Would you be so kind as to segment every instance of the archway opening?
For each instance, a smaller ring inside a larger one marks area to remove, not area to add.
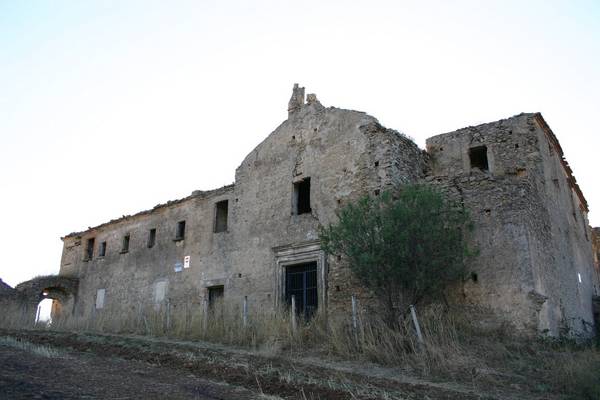
[[[52,313],[54,306],[54,302],[59,303],[59,302],[49,298],[43,298],[38,304],[36,312],[36,316],[35,323],[38,324],[43,324],[50,325],[52,322]]]
[[[63,310],[65,306],[72,306],[73,296],[69,294],[61,287],[46,287],[38,296],[38,305],[36,311],[36,315],[35,322],[38,323],[49,325],[56,322],[59,318],[64,316]]]

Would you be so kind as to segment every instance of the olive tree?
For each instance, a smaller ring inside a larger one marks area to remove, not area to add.
[[[460,281],[465,275],[465,260],[472,252],[468,245],[466,236],[472,227],[467,212],[460,206],[446,199],[444,195],[430,186],[420,185],[409,185],[393,195],[388,191],[377,197],[364,197],[344,207],[337,214],[339,221],[321,229],[320,236],[322,247],[327,254],[343,256],[355,276],[380,299],[389,317],[398,313],[394,310],[399,307],[401,313],[406,313],[409,304],[415,304],[427,297],[433,299],[442,295],[445,288],[453,282]]]

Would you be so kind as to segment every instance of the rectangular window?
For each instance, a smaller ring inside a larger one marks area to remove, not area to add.
[[[102,242],[101,242],[99,250],[99,255],[100,257],[104,257],[106,255],[106,251],[107,243],[106,241]]]
[[[105,298],[105,289],[98,289],[97,292],[96,299],[96,303],[95,305],[96,309],[100,309],[104,308]]]
[[[130,235],[128,234],[123,237],[122,246],[121,254],[122,253],[127,253],[129,249],[130,237]]]
[[[156,239],[156,229],[154,228],[149,230],[148,241],[147,245],[149,249],[150,248],[154,247]]]
[[[185,229],[186,223],[185,221],[181,221],[177,223],[176,234],[175,240],[183,240],[185,237]]]
[[[312,212],[311,211],[310,198],[310,178],[306,178],[301,181],[294,183],[293,188],[294,189],[293,196],[293,214],[298,215]]]
[[[93,259],[93,255],[95,242],[95,238],[90,238],[87,240],[86,253],[86,260],[90,260]]]
[[[228,200],[224,200],[216,203],[215,208],[215,217],[214,232],[223,232],[227,231],[228,217]]]
[[[469,149],[469,154],[471,169],[478,169],[482,171],[488,171],[489,169],[487,153],[487,146],[479,146]]]

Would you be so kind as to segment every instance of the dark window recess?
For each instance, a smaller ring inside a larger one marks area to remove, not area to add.
[[[214,232],[223,232],[227,231],[228,217],[228,200],[224,200],[216,203],[215,208],[215,217]]]
[[[473,272],[471,274],[471,278],[473,282],[478,282],[478,274]]]
[[[149,249],[150,248],[154,247],[156,240],[156,229],[154,228],[149,230],[148,241],[147,245]]]
[[[306,178],[300,182],[294,183],[294,206],[295,204],[294,213],[295,215],[303,214],[311,212],[310,197],[310,178]]]
[[[474,147],[469,150],[469,154],[471,169],[477,168],[483,171],[488,171],[489,169],[487,153],[487,146],[480,146],[478,147]]]
[[[185,227],[186,223],[185,221],[181,221],[177,223],[176,235],[175,240],[183,240],[185,237]]]
[[[105,241],[100,243],[99,254],[100,257],[104,257],[106,254],[107,242]]]
[[[130,239],[130,235],[128,234],[123,237],[121,254],[122,253],[124,253],[128,252],[129,248]]]
[[[224,286],[216,286],[212,287],[208,287],[208,301],[209,307],[213,307],[218,303],[222,302],[224,295]]]
[[[286,285],[286,303],[291,306],[292,296],[295,296],[296,310],[299,315],[309,318],[316,312],[318,306],[317,283],[317,262],[313,262],[286,267],[286,277],[285,281]]]
[[[87,260],[91,260],[93,257],[94,248],[95,242],[95,238],[91,238],[87,240],[86,254],[86,258]]]

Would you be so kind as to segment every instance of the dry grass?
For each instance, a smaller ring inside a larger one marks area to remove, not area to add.
[[[248,348],[275,355],[286,354],[294,356],[307,354],[348,360],[369,361],[384,365],[399,367],[409,373],[472,384],[473,388],[508,387],[541,395],[552,393],[561,393],[561,398],[600,399],[600,351],[591,344],[583,345],[570,342],[520,338],[509,335],[505,327],[484,329],[469,322],[478,319],[471,309],[468,316],[457,310],[450,312],[442,306],[433,306],[420,310],[419,317],[425,341],[423,346],[418,345],[411,320],[406,320],[391,328],[376,316],[361,314],[358,319],[357,329],[353,329],[350,318],[327,318],[320,313],[309,321],[298,321],[296,331],[292,329],[290,313],[286,310],[250,314],[244,326],[240,307],[219,306],[206,313],[200,304],[189,304],[179,308],[141,309],[117,315],[104,311],[84,320],[75,318],[55,319],[50,329],[137,334],[169,337],[188,340],[200,340]],[[19,310],[10,310],[0,322],[0,327],[8,328],[31,327],[31,318],[21,315]]]
[[[59,357],[60,353],[58,350],[48,346],[34,344],[24,340],[22,340],[8,336],[2,336],[0,339],[0,345],[6,346],[19,349],[44,357],[48,358],[52,358]]]

